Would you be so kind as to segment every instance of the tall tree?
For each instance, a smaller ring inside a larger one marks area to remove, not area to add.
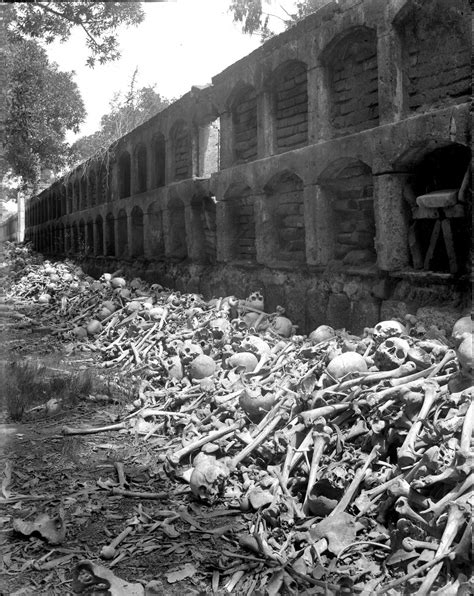
[[[24,183],[34,185],[39,179],[42,167],[56,171],[65,165],[68,147],[65,141],[65,135],[68,130],[77,131],[85,116],[85,108],[78,88],[73,79],[73,73],[60,71],[56,64],[49,62],[46,52],[36,41],[18,40],[11,44],[7,63],[9,83],[7,98],[6,132],[5,137],[6,157],[15,175],[22,177]]]
[[[0,132],[6,131],[7,144],[0,144],[0,175],[4,174],[6,161],[15,174],[21,174],[29,183],[37,176],[39,167],[60,164],[67,152],[64,137],[65,130],[76,129],[85,114],[70,73],[60,73],[57,68],[46,63],[45,54],[35,42],[48,43],[58,39],[67,40],[73,31],[78,29],[84,32],[88,66],[117,59],[120,55],[117,33],[119,25],[136,26],[144,19],[144,13],[140,2],[67,2],[51,1],[15,2],[9,0],[0,4],[0,33],[8,33],[7,38],[1,36],[0,58],[7,53],[9,60],[0,60]],[[26,53],[31,50],[31,60]],[[37,77],[33,70],[38,67]]]
[[[102,116],[100,130],[90,135],[82,137],[75,141],[71,148],[70,165],[77,165],[99,151],[106,151],[115,141],[165,108],[173,101],[162,97],[153,86],[145,86],[137,88],[136,84],[137,70],[135,70],[126,94],[116,93],[109,105],[110,111]]]

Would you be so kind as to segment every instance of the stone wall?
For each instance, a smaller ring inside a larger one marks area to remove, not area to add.
[[[469,306],[471,194],[470,189],[470,125],[467,72],[470,62],[470,40],[465,34],[469,13],[468,0],[437,0],[434,4],[417,0],[345,0],[329,5],[214,77],[210,86],[193,89],[162,112],[121,139],[102,160],[92,158],[29,201],[27,213],[28,236],[42,252],[79,259],[86,270],[98,275],[122,267],[130,273],[185,291],[200,292],[206,296],[234,294],[241,298],[255,289],[264,292],[268,311],[282,304],[302,332],[322,322],[358,331],[382,318],[420,312],[434,320],[436,310],[446,320]],[[423,33],[435,29],[450,49],[449,70],[436,55],[430,64],[431,40]],[[422,73],[428,70],[446,83],[429,86]]]

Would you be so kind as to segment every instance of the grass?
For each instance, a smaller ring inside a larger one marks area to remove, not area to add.
[[[2,364],[1,376],[3,381],[0,391],[0,401],[6,410],[11,421],[20,422],[23,418],[26,412],[34,407],[46,404],[50,399],[54,398],[62,402],[71,402],[92,392],[95,387],[95,376],[93,372],[87,370],[83,371],[72,371],[50,368],[36,361],[11,361]]]

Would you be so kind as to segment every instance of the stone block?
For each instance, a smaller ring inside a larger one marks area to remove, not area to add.
[[[302,334],[306,332],[306,314],[304,306],[306,295],[306,289],[303,280],[290,280],[292,281],[285,286],[285,292],[284,305],[286,309],[286,316],[291,320],[293,324],[298,326],[297,333]]]
[[[349,329],[351,324],[351,302],[345,294],[331,294],[328,301],[327,318],[326,324],[330,325],[336,329]]]
[[[381,305],[380,314],[380,320],[398,320],[405,323],[405,316],[408,314],[415,314],[416,309],[411,306],[407,302],[394,300],[384,300]]]
[[[374,327],[380,320],[381,300],[361,300],[352,303],[352,307],[351,320],[349,330],[356,335],[361,335],[365,327]]]

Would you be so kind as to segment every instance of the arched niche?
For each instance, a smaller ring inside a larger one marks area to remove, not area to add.
[[[409,236],[408,240],[413,268],[443,273],[463,274],[470,271],[471,230],[472,214],[470,165],[471,161],[471,153],[469,148],[458,143],[446,143],[434,148],[429,143],[424,146],[420,145],[405,152],[403,156],[397,160],[397,167],[402,168],[409,172],[403,192],[410,220]]]
[[[104,222],[102,216],[98,215],[96,218],[94,223],[95,227],[96,242],[95,249],[95,254],[100,256],[104,254]]]
[[[138,257],[143,256],[144,252],[144,218],[142,209],[138,206],[135,206],[131,212],[131,257]]]
[[[155,258],[164,256],[165,251],[163,227],[163,212],[158,202],[154,201],[149,206],[147,216],[147,226],[148,230],[147,235],[148,252],[150,257]]]
[[[182,261],[188,257],[187,240],[185,217],[185,209],[183,201],[177,197],[170,198],[168,205],[169,231],[168,258],[178,261]]]
[[[115,224],[114,217],[112,213],[108,213],[106,217],[105,224],[105,246],[106,256],[115,256]]]
[[[147,150],[144,144],[140,144],[136,149],[135,154],[135,174],[136,178],[135,187],[135,193],[141,193],[147,191]]]
[[[356,26],[342,33],[325,48],[321,58],[326,70],[326,82],[328,86],[330,103],[330,123],[336,136],[352,133],[377,126],[379,121],[378,94],[377,35],[375,29],[362,26]]]
[[[166,144],[164,134],[158,133],[153,138],[152,144],[153,150],[154,178],[153,183],[154,187],[161,187],[166,185]]]
[[[94,223],[92,219],[88,219],[86,225],[86,254],[94,254]]]
[[[232,119],[232,135],[233,157],[234,163],[244,163],[257,159],[257,97],[255,88],[248,84],[239,86],[234,91],[229,101]]]
[[[303,180],[291,171],[284,171],[273,177],[264,187],[265,195],[265,219],[267,223],[264,230],[263,242],[272,248],[273,257],[278,260],[302,263],[306,262],[306,251]]]
[[[394,25],[400,37],[400,44],[402,48],[402,63],[404,98],[406,111],[423,111],[432,106],[451,104],[470,101],[471,95],[471,30],[470,21],[471,9],[468,0],[432,0],[425,2],[409,0],[395,18]]]
[[[197,257],[201,262],[212,263],[216,262],[216,228],[216,201],[214,196],[200,196],[198,195],[192,198],[191,204],[193,235],[194,241],[197,247]]]
[[[334,162],[321,174],[319,181],[324,197],[330,204],[332,215],[332,222],[327,224],[332,226],[334,245],[334,259],[348,266],[361,266],[374,264],[376,260],[376,256],[374,244],[375,234],[375,224],[372,170],[366,163],[356,159],[342,158]]]
[[[271,84],[273,95],[273,107],[275,147],[278,153],[298,148],[306,145],[308,141],[308,100],[307,77],[307,66],[303,61],[289,60],[279,66],[273,73],[271,79]]]
[[[122,208],[117,215],[117,220],[118,248],[119,254],[116,255],[119,257],[127,257],[129,253],[128,224],[127,212]]]
[[[86,251],[86,230],[84,218],[79,221],[78,228],[78,252],[83,255]]]
[[[234,261],[255,262],[256,258],[256,234],[253,192],[249,186],[244,183],[237,183],[230,186],[224,195],[224,231],[225,237],[227,258]]]
[[[192,156],[191,135],[188,126],[184,120],[178,120],[173,126],[170,132],[170,137],[172,145],[172,173],[174,182],[192,177]]]
[[[120,199],[128,197],[131,195],[131,160],[130,155],[128,151],[123,151],[120,155],[118,162],[118,170],[119,192],[119,197]]]

